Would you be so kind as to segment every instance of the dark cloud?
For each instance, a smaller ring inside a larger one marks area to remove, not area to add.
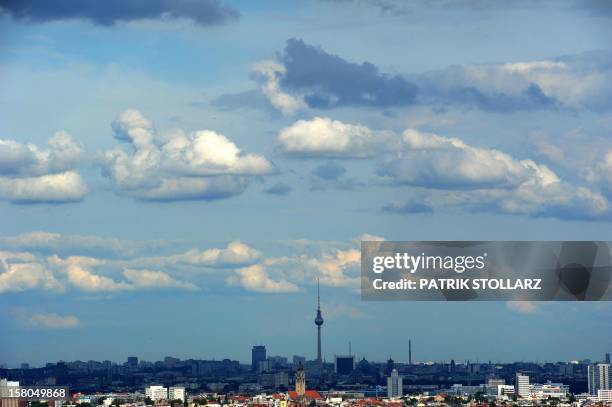
[[[409,201],[407,202],[395,203],[391,203],[383,206],[382,210],[385,212],[401,214],[405,214],[414,213],[414,214],[421,213],[433,213],[432,207],[422,202]]]
[[[349,62],[338,56],[326,52],[320,48],[308,44],[298,39],[289,39],[281,57],[286,70],[281,82],[282,87],[305,93],[304,99],[310,107],[321,108],[330,108],[338,106],[373,106],[378,107],[407,105],[413,103],[417,90],[416,86],[400,76],[381,73],[378,67],[368,62],[360,64]]]
[[[238,18],[239,12],[234,8],[224,4],[219,0],[133,0],[129,1],[121,0],[57,0],[53,1],[41,0],[0,0],[0,10],[10,15],[15,19],[33,22],[42,22],[58,20],[77,19],[86,20],[98,25],[109,26],[121,22],[126,22],[147,19],[171,19],[184,18],[192,20],[201,25],[210,25],[223,23]]]
[[[263,190],[267,194],[283,196],[289,194],[292,190],[291,186],[287,184],[283,183],[278,183],[272,186]]]
[[[342,166],[333,162],[331,162],[324,164],[320,165],[315,168],[312,173],[319,178],[324,180],[331,181],[336,180],[345,174],[348,171]]]
[[[430,92],[428,97],[432,99],[432,103],[437,106],[441,106],[453,104],[478,108],[485,111],[498,112],[510,112],[524,110],[555,107],[557,103],[554,99],[545,95],[540,87],[535,84],[531,84],[523,91],[516,95],[511,95],[499,92],[490,94],[487,94],[474,87],[464,87],[460,86],[456,88],[446,89],[444,93],[439,93],[434,90]]]

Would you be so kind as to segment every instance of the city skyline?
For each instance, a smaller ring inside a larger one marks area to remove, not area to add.
[[[350,341],[355,354],[376,360],[409,360],[408,337],[413,341],[413,360],[569,360],[606,354],[612,342],[612,302],[381,302],[360,300],[360,242],[366,240],[612,240],[612,62],[610,6],[597,2],[553,1],[492,4],[469,0],[398,3],[374,0],[293,2],[222,0],[151,1],[132,9],[121,2],[106,10],[88,0],[57,8],[50,3],[20,0],[0,3],[0,309],[0,365],[41,364],[51,360],[117,360],[136,354],[148,361],[167,355],[208,359],[224,356],[247,362],[252,344],[264,343],[273,354],[317,357],[316,290],[321,287],[322,360],[344,353]],[[597,332],[585,343],[585,332]]]

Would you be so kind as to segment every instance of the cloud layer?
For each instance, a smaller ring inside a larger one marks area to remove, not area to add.
[[[440,70],[409,75],[394,75],[382,73],[376,65],[366,62],[360,64],[351,62],[297,39],[289,39],[284,50],[276,60],[263,61],[255,66],[254,76],[262,82],[262,92],[272,105],[286,114],[292,114],[305,109],[327,109],[346,106],[380,108],[389,108],[416,105],[429,105],[443,108],[450,105],[466,108],[478,108],[486,111],[507,112],[541,109],[586,109],[596,111],[609,110],[612,105],[612,93],[602,89],[612,89],[612,53],[604,51],[594,51],[556,58],[506,63],[471,65],[454,65]]]
[[[220,0],[155,0],[139,1],[130,3],[120,0],[107,0],[102,4],[94,0],[64,0],[53,2],[30,0],[7,0],[0,3],[0,10],[11,15],[14,19],[37,23],[49,21],[75,19],[86,20],[98,25],[109,26],[117,23],[149,19],[173,19],[182,18],[189,19],[201,25],[220,24],[237,18],[239,14],[237,10],[230,6],[224,5]]]

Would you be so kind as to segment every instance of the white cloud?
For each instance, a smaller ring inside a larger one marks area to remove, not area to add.
[[[79,174],[73,171],[69,171],[61,173],[44,175],[34,177],[14,178],[4,177],[0,177],[0,199],[5,199],[15,203],[64,203],[81,201],[89,191],[89,189]]]
[[[554,59],[499,64],[452,66],[440,71],[431,72],[421,76],[421,86],[447,100],[466,101],[466,97],[471,97],[486,107],[503,110],[510,109],[536,107],[547,104],[571,108],[603,109],[610,105],[609,94],[600,90],[612,88],[612,71],[609,67],[609,56],[604,53],[592,52]]]
[[[166,273],[159,271],[145,270],[125,269],[123,274],[130,283],[131,285],[131,289],[157,289],[170,288],[181,289],[193,291],[199,291],[199,287],[192,283],[179,281],[173,278]]]
[[[261,90],[263,94],[273,106],[279,110],[285,115],[292,115],[301,110],[305,110],[307,106],[302,97],[294,96],[282,91],[280,84],[280,79],[284,76],[286,69],[284,65],[276,61],[270,60],[264,60],[254,65],[252,71],[253,75],[262,81]]]
[[[115,282],[112,278],[94,273],[91,269],[104,265],[106,261],[89,257],[79,256],[73,256],[63,259],[56,256],[51,256],[48,260],[50,264],[58,268],[62,272],[66,274],[69,283],[79,289],[88,292],[113,292],[130,289],[129,283],[121,282]]]
[[[244,153],[228,138],[213,131],[203,130],[186,134],[181,131],[175,131],[162,136],[157,134],[151,122],[138,111],[131,109],[122,113],[113,123],[114,136],[119,140],[131,143],[134,152],[128,152],[119,147],[104,152],[104,174],[110,178],[121,192],[127,195],[146,200],[208,200],[219,199],[242,193],[248,184],[248,176],[271,174],[274,170],[273,164],[264,157],[254,154]]]
[[[74,167],[82,157],[84,152],[83,147],[78,143],[67,133],[62,131],[57,133],[48,140],[48,148],[42,149],[31,143],[24,144],[14,140],[0,139],[0,174],[5,175],[31,177],[54,173],[64,172]]]
[[[276,280],[270,278],[264,266],[257,264],[236,270],[236,275],[228,277],[227,282],[233,285],[239,285],[247,290],[256,292],[269,293],[295,292],[299,291],[298,285],[282,279]]]
[[[523,314],[533,314],[537,312],[538,308],[537,304],[532,301],[510,301],[506,303],[506,307],[510,310]]]
[[[0,273],[0,293],[7,292],[17,292],[36,289],[57,291],[61,291],[63,288],[62,284],[54,277],[53,272],[36,260],[36,257],[28,253],[0,252],[0,264],[2,273]]]
[[[80,325],[80,321],[76,316],[70,315],[61,315],[54,313],[31,313],[19,308],[15,313],[15,319],[21,324],[33,327],[47,329],[72,329]]]
[[[532,160],[519,160],[507,154],[494,149],[473,147],[456,138],[450,138],[409,129],[401,135],[406,148],[399,157],[388,161],[380,173],[389,177],[395,184],[419,186],[430,189],[453,191],[437,196],[444,199],[436,201],[440,204],[464,206],[471,210],[495,210],[508,213],[567,218],[604,218],[610,216],[611,206],[607,199],[600,194],[580,186],[575,186],[563,181],[548,167],[537,163]]]
[[[383,173],[392,177],[396,183],[446,189],[477,189],[489,187],[504,188],[510,188],[515,187],[529,180],[536,180],[540,184],[544,186],[559,182],[558,177],[544,165],[539,165],[531,160],[517,160],[509,155],[494,149],[479,148],[470,146],[456,138],[449,138],[433,134],[423,133],[409,128],[401,135],[405,146],[405,152],[403,156],[397,159],[389,161],[385,166]]]
[[[15,203],[63,203],[80,201],[90,191],[79,174],[73,170],[80,160],[84,152],[82,146],[73,139],[70,135],[64,132],[58,132],[48,141],[48,148],[42,149],[31,143],[24,144],[13,140],[0,139],[0,198]]]
[[[389,132],[374,131],[365,126],[349,124],[327,118],[316,117],[310,120],[300,120],[280,131],[277,141],[284,153],[292,155],[318,157],[370,157],[384,150],[391,150],[394,146],[394,136]]]

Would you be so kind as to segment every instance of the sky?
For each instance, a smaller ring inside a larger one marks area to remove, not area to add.
[[[389,0],[358,0],[298,2],[194,0],[131,2],[58,1],[0,1],[0,349],[0,364],[14,367],[25,361],[35,366],[60,360],[123,360],[130,355],[153,361],[166,357],[249,360],[252,345],[265,344],[270,355],[315,357],[316,278],[321,283],[323,355],[328,360],[348,351],[348,342],[359,359],[408,361],[408,339],[412,339],[414,361],[565,361],[589,358],[597,361],[612,350],[612,304],[603,302],[523,303],[365,302],[359,295],[360,240],[612,240],[612,7],[601,1],[484,2],[479,0],[394,2]]]

